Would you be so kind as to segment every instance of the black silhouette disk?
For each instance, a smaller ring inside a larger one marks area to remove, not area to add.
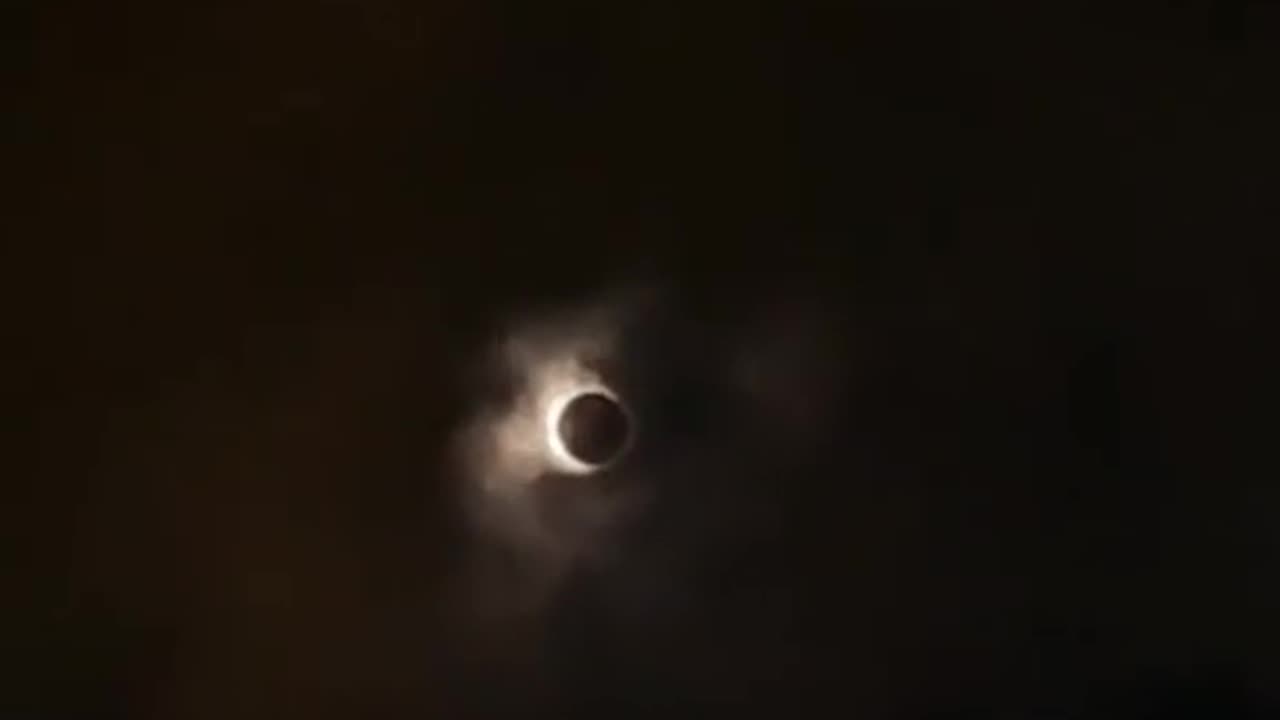
[[[565,408],[557,425],[557,431],[567,451],[581,462],[593,465],[602,465],[616,458],[626,445],[630,430],[629,418],[617,401],[600,392],[586,392],[572,399]]]

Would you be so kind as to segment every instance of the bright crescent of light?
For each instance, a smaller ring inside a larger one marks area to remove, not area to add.
[[[560,420],[567,406],[576,398],[585,394],[600,394],[617,402],[616,394],[602,385],[583,384],[568,388],[557,393],[547,401],[544,423],[544,430],[549,458],[553,466],[559,471],[579,475],[588,474],[600,469],[603,465],[585,462],[574,456],[565,445],[559,431]]]

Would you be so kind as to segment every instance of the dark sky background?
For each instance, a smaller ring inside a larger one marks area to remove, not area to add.
[[[1025,3],[415,2],[411,0],[15,2],[0,10],[4,200],[0,231],[6,457],[0,614],[0,718],[390,718],[496,716],[622,717],[722,708],[874,718],[1267,718],[1280,707],[1280,490],[1276,486],[1264,285],[1274,280],[1280,14],[1272,4],[1199,0],[1119,6]],[[487,622],[456,613],[472,540],[456,506],[448,443],[479,401],[475,364],[511,320],[634,285],[655,288],[661,305],[616,361],[654,389],[649,473],[659,500],[620,540],[609,567],[579,573],[533,617]],[[724,390],[733,360],[770,347],[779,407]]]

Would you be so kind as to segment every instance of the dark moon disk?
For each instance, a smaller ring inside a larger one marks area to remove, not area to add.
[[[601,393],[589,392],[574,397],[566,406],[558,422],[557,431],[567,451],[582,462],[594,465],[601,465],[614,459],[623,449],[626,444],[630,430],[629,418],[617,401]]]

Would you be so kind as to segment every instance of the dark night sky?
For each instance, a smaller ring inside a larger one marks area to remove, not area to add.
[[[1280,491],[1268,449],[1273,416],[1262,292],[1274,273],[1280,11],[1265,2],[1191,0],[1114,9],[933,2],[794,3],[350,1],[18,3],[0,9],[4,201],[0,222],[8,450],[0,565],[16,572],[0,600],[0,718],[387,718],[581,714],[592,718],[745,707],[801,713],[812,703],[866,718],[1260,718],[1280,708]],[[621,538],[609,567],[580,571],[531,619],[460,622],[455,612],[472,540],[453,500],[449,442],[489,389],[475,367],[508,323],[637,285],[661,300],[616,358],[652,411],[649,477],[659,500]],[[760,351],[775,367],[776,408],[725,390],[735,357]]]

